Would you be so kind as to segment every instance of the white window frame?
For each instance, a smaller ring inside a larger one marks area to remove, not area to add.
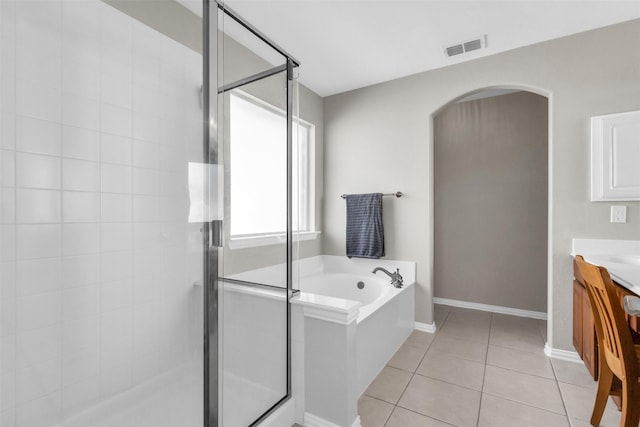
[[[306,143],[307,189],[307,200],[305,204],[306,212],[306,217],[304,221],[308,224],[307,229],[299,232],[294,232],[294,241],[303,241],[316,239],[319,236],[320,232],[316,230],[316,223],[315,174],[315,125],[298,117],[294,117],[294,144],[297,138],[296,125],[303,126],[307,128],[308,139]],[[230,234],[228,245],[230,249],[237,249],[282,244],[286,243],[286,229],[285,231],[272,233],[262,233],[239,235],[234,235]],[[286,112],[283,110],[272,105],[241,90],[236,90],[229,95],[245,100],[270,112],[286,118]],[[231,205],[233,202],[229,193],[230,204],[229,233],[231,229],[231,223],[233,219],[231,216]],[[230,171],[230,180],[233,180],[233,168],[231,164]]]

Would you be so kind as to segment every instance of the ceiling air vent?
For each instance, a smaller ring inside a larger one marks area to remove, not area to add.
[[[481,49],[486,47],[486,37],[484,34],[483,36],[470,40],[445,47],[444,50],[445,54],[449,57]]]

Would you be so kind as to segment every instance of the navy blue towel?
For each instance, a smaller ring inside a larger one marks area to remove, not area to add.
[[[346,253],[347,257],[374,258],[379,258],[385,256],[384,247],[384,233],[382,215],[382,193],[373,193],[371,194],[362,194],[346,195]]]

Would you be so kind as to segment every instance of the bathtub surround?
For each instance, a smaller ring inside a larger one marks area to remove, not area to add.
[[[572,288],[571,239],[576,236],[617,239],[640,239],[640,216],[631,214],[640,208],[639,202],[627,202],[628,220],[626,224],[609,224],[609,204],[589,202],[589,120],[591,116],[640,109],[640,80],[637,75],[640,64],[640,51],[634,47],[640,35],[640,19],[545,42],[460,64],[325,98],[325,194],[341,194],[346,191],[365,192],[373,188],[403,188],[402,203],[385,204],[385,229],[395,231],[387,236],[386,245],[387,256],[396,259],[409,259],[417,261],[416,302],[416,321],[429,324],[433,322],[432,304],[433,300],[433,118],[445,105],[472,92],[495,87],[528,90],[549,98],[549,222],[548,273],[547,277],[549,322],[548,346],[561,350],[572,350],[571,327]],[[344,245],[342,230],[344,206],[339,198],[327,197],[324,201],[323,243],[325,254],[340,254]]]

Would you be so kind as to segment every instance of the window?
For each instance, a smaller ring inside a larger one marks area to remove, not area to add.
[[[242,92],[236,91],[230,95],[230,222],[231,240],[238,240],[273,236],[282,238],[286,231],[286,209],[287,205],[286,182],[287,177],[286,152],[286,113]],[[313,177],[314,169],[313,148],[315,126],[296,118],[294,122],[293,167],[293,229],[302,232],[311,232],[314,228],[314,182]]]

